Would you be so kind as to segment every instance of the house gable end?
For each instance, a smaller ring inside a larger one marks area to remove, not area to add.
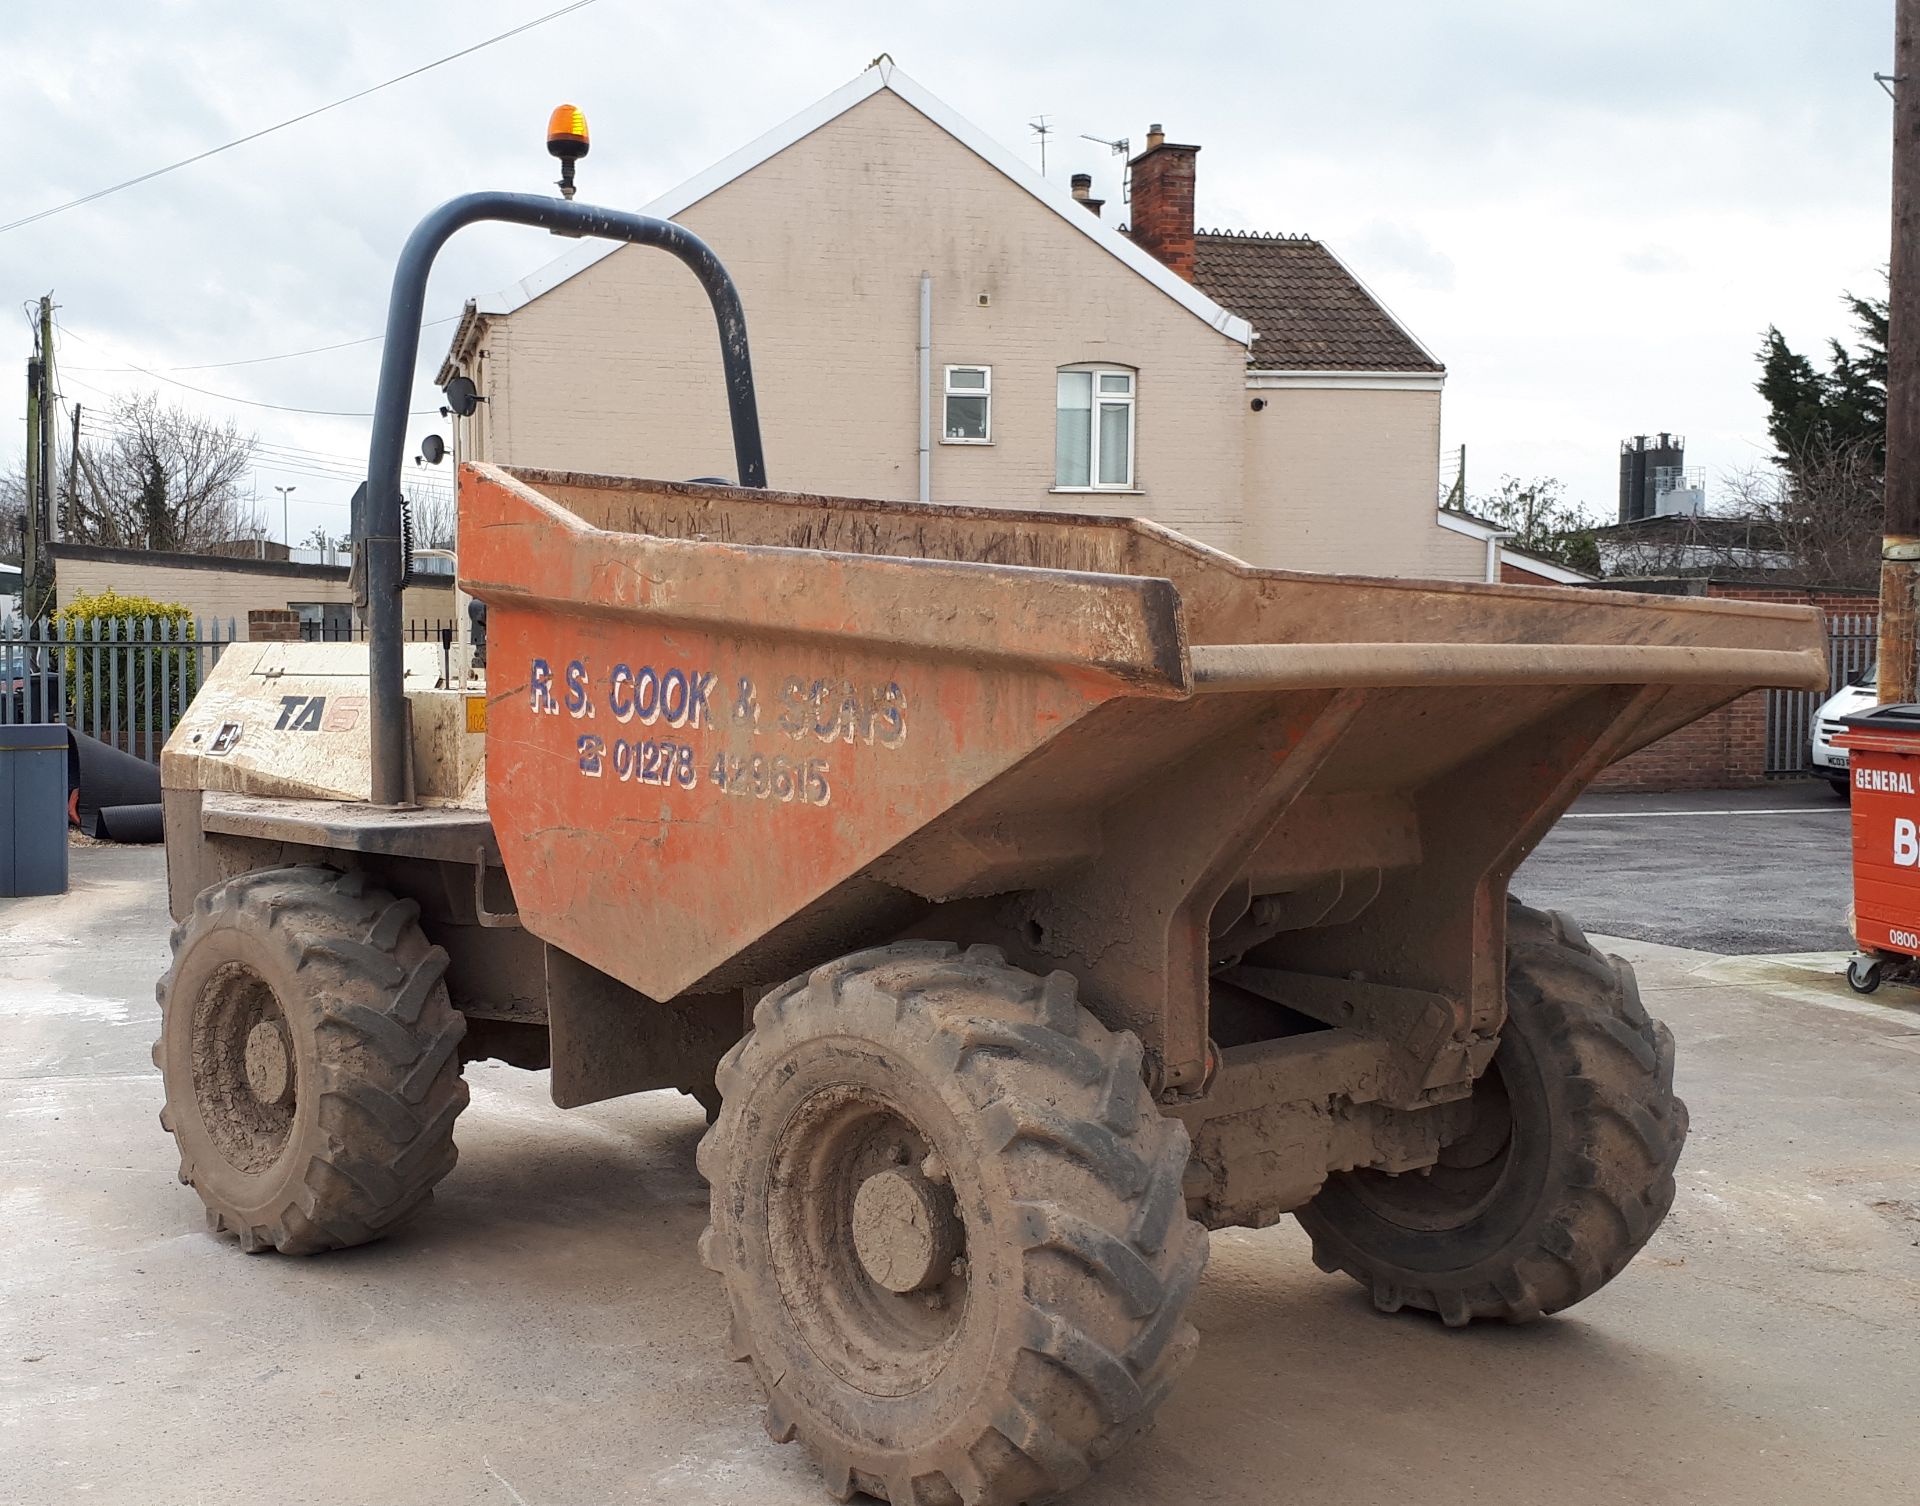
[[[1252,325],[1164,267],[1112,225],[1099,220],[1065,190],[1038,175],[897,68],[881,63],[713,166],[643,206],[642,214],[673,219],[883,91],[897,98],[1119,262],[1222,335],[1244,346],[1252,340]],[[611,242],[585,242],[514,283],[472,302],[479,318],[512,313],[623,248]],[[464,320],[447,359],[450,365],[463,357],[462,343],[476,321]]]

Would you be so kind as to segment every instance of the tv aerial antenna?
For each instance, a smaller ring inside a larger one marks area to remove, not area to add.
[[[1050,124],[1046,114],[1036,115],[1029,123],[1034,137],[1040,143],[1040,164],[1042,175],[1045,178],[1047,171],[1047,138],[1057,132],[1057,128]]]
[[[1110,140],[1086,133],[1079,133],[1080,138],[1108,147],[1115,156],[1125,158],[1131,154],[1131,139],[1124,137]],[[1130,203],[1130,175],[1122,174],[1122,203]]]

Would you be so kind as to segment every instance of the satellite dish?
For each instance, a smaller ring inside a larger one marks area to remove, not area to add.
[[[448,406],[454,414],[464,417],[472,414],[481,400],[473,380],[463,374],[453,378],[443,390]]]
[[[430,433],[422,439],[420,446],[421,457],[429,464],[438,465],[446,458],[446,445],[442,436]]]

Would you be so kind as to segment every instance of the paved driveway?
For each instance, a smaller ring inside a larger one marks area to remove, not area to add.
[[[1512,890],[1530,904],[1567,910],[1589,931],[1721,953],[1755,954],[1846,950],[1852,946],[1845,922],[1851,894],[1848,807],[1823,781],[1793,781],[1757,790],[1674,795],[1591,795],[1579,801],[1521,868]]]

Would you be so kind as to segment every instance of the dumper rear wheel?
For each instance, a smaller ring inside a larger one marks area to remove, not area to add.
[[[1471,1126],[1430,1171],[1392,1176],[1365,1170],[1335,1175],[1298,1217],[1312,1239],[1316,1264],[1359,1280],[1384,1312],[1409,1307],[1436,1312],[1452,1327],[1485,1317],[1521,1322],[1566,1308],[1592,1294],[1624,1268],[1664,1219],[1674,1196],[1674,1168],[1689,1125],[1685,1105],[1673,1092],[1674,1043],[1668,1029],[1644,1013],[1630,966],[1599,954],[1569,918],[1510,904],[1508,916],[1508,1017],[1494,1061],[1475,1086]]]
[[[419,1209],[456,1161],[451,1129],[468,1096],[456,1051],[466,1022],[450,1003],[443,980],[448,956],[421,933],[416,903],[364,885],[362,877],[316,866],[246,873],[206,890],[173,935],[174,962],[158,986],[163,1030],[152,1052],[167,1091],[161,1119],[181,1150],[180,1176],[204,1201],[210,1230],[235,1234],[244,1250],[310,1254],[376,1240]]]
[[[1159,1115],[1143,1083],[1139,1040],[1107,1029],[1077,1003],[1073,978],[1059,971],[1044,979],[1008,966],[997,949],[910,942],[846,957],[770,993],[756,1008],[753,1031],[720,1064],[721,1113],[700,1146],[700,1167],[714,1191],[701,1257],[723,1278],[731,1311],[733,1357],[752,1363],[767,1396],[767,1429],[778,1441],[802,1440],[839,1500],[862,1491],[902,1506],[1002,1506],[1045,1499],[1082,1481],[1096,1464],[1144,1426],[1197,1343],[1183,1312],[1206,1262],[1206,1232],[1186,1217],[1181,1185],[1189,1150],[1185,1127]]]

